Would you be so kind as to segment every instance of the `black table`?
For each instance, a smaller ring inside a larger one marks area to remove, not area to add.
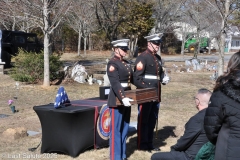
[[[81,100],[71,101],[71,105],[66,107],[62,108],[55,109],[53,104],[42,105],[33,107],[39,118],[42,128],[42,142],[41,153],[53,153],[51,152],[63,153],[75,157],[88,148],[92,147],[97,148],[108,146],[108,140],[101,138],[97,131],[97,122],[100,109],[101,111],[102,106],[106,106],[107,100],[101,100],[98,98],[92,98]]]

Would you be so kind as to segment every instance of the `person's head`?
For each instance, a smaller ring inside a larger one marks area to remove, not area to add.
[[[147,36],[143,38],[147,39],[147,48],[154,53],[155,53],[160,49],[161,39],[161,37],[164,35],[161,33],[157,34],[155,34],[148,36]]]
[[[207,89],[203,88],[202,88],[198,90],[194,98],[196,106],[196,107],[199,111],[208,107],[209,101],[212,94],[212,92]]]
[[[128,49],[129,51],[128,45],[129,39],[119,39],[121,40],[112,41],[111,43],[113,46],[113,50],[115,55],[118,57],[122,58],[126,56]]]
[[[239,51],[235,53],[231,56],[231,57],[228,63],[227,69],[227,73],[230,73],[237,70],[240,70],[240,51]]]
[[[239,51],[235,53],[231,56],[231,57],[228,63],[227,68],[227,72],[221,76],[219,76],[216,82],[216,84],[214,88],[214,91],[218,89],[225,83],[232,80],[236,80],[240,78],[239,76],[240,68],[240,51]]]

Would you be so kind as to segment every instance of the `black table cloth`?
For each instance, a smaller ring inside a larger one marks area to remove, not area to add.
[[[97,122],[100,109],[101,111],[102,106],[106,106],[107,100],[101,100],[98,98],[92,98],[81,100],[71,101],[71,105],[67,106],[67,107],[55,109],[53,104],[42,105],[33,107],[39,118],[42,128],[42,140],[41,153],[53,153],[51,152],[63,153],[75,157],[88,148],[94,146],[94,148],[98,148],[103,147],[108,145],[108,140],[101,138],[97,131]]]

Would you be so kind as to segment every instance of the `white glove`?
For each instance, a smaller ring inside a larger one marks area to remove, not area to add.
[[[165,84],[169,83],[170,78],[168,76],[164,76],[163,80],[162,81],[163,84]]]
[[[127,97],[126,97],[122,99],[123,105],[127,107],[131,106],[131,105],[130,101],[134,101],[134,100]]]

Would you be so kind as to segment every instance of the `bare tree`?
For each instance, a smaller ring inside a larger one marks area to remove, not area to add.
[[[224,71],[224,58],[225,40],[228,27],[228,20],[233,12],[237,9],[239,9],[239,0],[227,0],[223,1],[215,0],[207,0],[208,4],[212,7],[216,8],[217,9],[219,14],[221,17],[221,29],[219,33],[219,37],[220,37],[218,41],[219,41],[219,51],[218,68],[218,76],[222,75]]]
[[[177,21],[176,20],[180,19],[179,18],[180,14],[179,14],[181,10],[180,10],[186,0],[167,0],[169,1],[163,0],[155,0],[156,6],[155,4],[154,11],[154,15],[153,15],[156,20],[155,27],[153,31],[154,33],[163,32],[169,28],[173,27],[173,23]]]
[[[185,22],[183,21],[179,22],[176,22],[172,25],[174,25],[174,31],[177,38],[182,41],[181,46],[181,55],[184,55],[185,45],[185,43],[192,37],[188,36],[186,36],[190,33],[196,32],[196,27],[191,25],[188,23],[187,23],[188,21]]]
[[[183,16],[181,18],[183,21],[195,27],[192,31],[192,34],[196,40],[196,43],[195,43],[190,46],[194,45],[194,58],[197,58],[197,56],[200,50],[200,45],[202,42],[203,38],[211,37],[210,36],[210,32],[208,31],[216,30],[214,24],[218,22],[219,20],[216,9],[209,6],[207,2],[203,0],[187,0],[184,4],[184,8],[181,12]],[[185,41],[182,41],[182,50],[186,40],[186,36],[188,36],[188,38],[193,38],[186,35],[191,32],[186,33],[184,38]],[[210,50],[211,46],[208,46],[209,51]],[[181,53],[183,54],[183,49]]]
[[[116,39],[118,35],[118,26],[124,21],[125,17],[125,15],[119,15],[119,8],[120,4],[122,6],[125,4],[120,0],[110,0],[112,1],[106,0],[97,0],[95,6],[95,11],[98,23],[101,29],[103,29],[106,34],[107,38],[111,41],[114,39]]]
[[[155,4],[153,17],[156,19],[155,26],[151,33],[165,33],[170,31],[168,30],[172,30],[173,31],[176,27],[174,24],[180,17],[181,10],[180,10],[186,0],[167,0],[169,1],[163,0],[154,0]],[[161,54],[159,49],[159,53],[157,54]]]
[[[72,29],[78,33],[78,56],[80,56],[81,46],[82,29],[82,25],[81,21],[82,21],[81,17],[82,15],[80,9],[78,8],[83,2],[79,0],[80,1],[74,1],[74,5],[71,8],[67,16],[66,16],[68,24]]]
[[[17,27],[17,29],[21,28],[18,26],[23,19],[25,17],[21,16],[20,11],[21,6],[19,2],[19,1],[2,0],[1,2],[0,0],[0,17],[1,15],[0,23],[6,28],[4,29],[15,31]]]
[[[35,22],[35,26],[41,28],[42,31],[44,35],[44,77],[43,86],[50,86],[50,81],[49,60],[49,55],[52,52],[51,47],[50,37],[53,32],[58,26],[62,20],[64,15],[66,15],[67,12],[71,4],[71,1],[59,0],[33,0],[35,1],[29,0],[20,0],[21,3],[22,1],[22,5],[25,9],[26,10],[22,10],[22,14],[28,17],[28,20]]]
[[[92,31],[94,27],[95,26],[93,22],[95,22],[95,17],[94,2],[92,1],[87,1],[89,2],[78,0],[80,1],[74,1],[72,6],[67,16],[67,22],[69,22],[68,24],[73,30],[77,32],[79,36],[78,39],[78,56],[80,56],[81,44],[81,38],[85,39],[84,40],[84,56],[86,56],[86,52],[87,38]]]

